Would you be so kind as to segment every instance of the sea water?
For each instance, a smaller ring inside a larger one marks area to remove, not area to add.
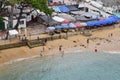
[[[91,52],[79,52],[75,53],[70,53],[62,55],[60,54],[56,55],[46,56],[36,58],[25,60],[11,64],[4,65],[0,67],[0,80],[120,80],[120,54],[112,54],[105,52],[106,53],[100,52],[95,53]]]

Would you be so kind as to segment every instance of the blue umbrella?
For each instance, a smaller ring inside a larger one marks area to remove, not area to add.
[[[94,21],[94,25],[96,26],[100,26],[101,25],[100,21]]]
[[[56,28],[54,29],[61,29],[63,27],[58,25],[54,27]]]
[[[63,6],[59,6],[59,9],[63,12],[69,12],[70,11],[69,8],[64,5]]]
[[[73,23],[69,23],[68,26],[69,24],[69,28],[76,28],[75,24]]]
[[[68,29],[69,28],[68,24],[62,24],[62,28],[64,29]]]
[[[93,21],[89,21],[88,23],[87,21],[87,26],[91,27],[95,26]]]

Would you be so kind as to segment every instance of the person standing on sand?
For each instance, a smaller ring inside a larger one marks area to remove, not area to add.
[[[89,39],[87,39],[87,47],[89,43]]]
[[[64,55],[64,51],[62,51],[62,53],[61,57],[65,56]]]
[[[62,45],[60,45],[59,48],[60,53],[62,54],[61,57],[65,56],[64,55],[64,51],[62,51]]]
[[[62,45],[59,46],[59,50],[61,53],[62,49]]]
[[[43,47],[43,53],[45,50],[44,45]]]
[[[89,39],[87,39],[87,44],[89,44]]]
[[[38,35],[37,38],[38,42],[40,39]]]
[[[112,32],[111,34],[111,38],[113,36]]]
[[[97,52],[97,49],[96,46],[94,51]]]

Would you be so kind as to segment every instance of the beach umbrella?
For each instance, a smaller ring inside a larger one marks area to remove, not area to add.
[[[54,27],[56,28],[54,29],[62,29],[62,26],[58,25]]]
[[[85,23],[80,23],[82,27],[83,25],[83,27],[86,26],[88,25]]]
[[[70,23],[68,24],[69,28],[76,28],[76,25],[74,23]]]
[[[75,25],[77,28],[81,27],[81,24],[79,23],[75,23]]]
[[[51,26],[47,28],[46,31],[47,32],[53,32],[55,29],[56,28]]]
[[[59,7],[60,11],[65,12],[69,12],[70,11],[69,8],[64,5],[60,6]]]
[[[103,19],[105,20],[100,21],[100,24],[105,25],[107,25],[108,22],[107,19]]]
[[[68,29],[69,28],[68,24],[61,24],[62,28],[64,29]]]
[[[56,12],[61,12],[60,8],[59,7],[55,7],[52,9]]]
[[[70,21],[66,19],[61,23],[69,23]]]
[[[94,25],[96,26],[100,26],[101,25],[100,21],[94,21]]]
[[[49,27],[45,30],[51,30],[49,31],[55,30],[55,27],[49,26],[51,27]]]
[[[94,22],[93,21],[89,21],[85,24],[87,24],[87,26],[92,27],[94,26]]]

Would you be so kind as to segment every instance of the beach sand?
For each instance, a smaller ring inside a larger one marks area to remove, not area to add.
[[[66,54],[67,53],[75,51],[89,51],[87,52],[92,51],[90,52],[95,51],[95,49],[100,52],[105,51],[110,52],[108,51],[116,52],[120,52],[120,28],[117,26],[120,26],[120,24],[115,24],[116,28],[112,28],[99,30],[92,32],[92,36],[88,37],[82,35],[78,35],[71,37],[70,37],[67,39],[61,39],[52,41],[48,41],[46,45],[47,46],[44,46],[45,51],[41,53],[44,55],[42,56],[51,55],[57,54],[61,53],[59,51],[59,46],[62,45],[62,52],[63,50]],[[43,46],[39,46],[41,47],[36,47],[31,49],[27,47],[22,47],[9,49],[3,50],[0,51],[0,64],[12,62],[12,61],[25,59],[33,57],[40,57],[40,53],[43,49]],[[87,39],[89,39],[89,43],[87,45]],[[112,37],[111,35],[112,32]]]

